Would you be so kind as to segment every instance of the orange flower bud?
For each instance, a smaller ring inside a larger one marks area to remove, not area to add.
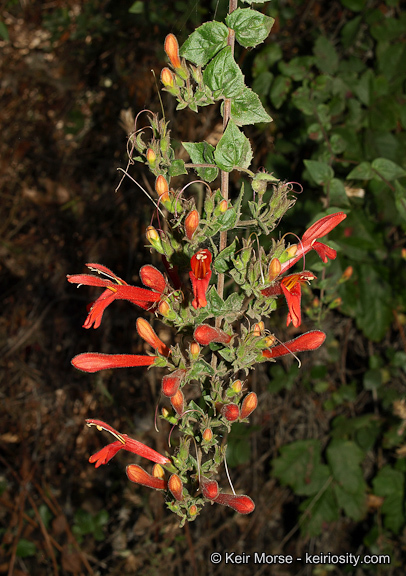
[[[163,316],[166,317],[170,311],[170,307],[166,301],[163,301],[159,304],[158,309],[159,313]]]
[[[168,410],[166,409],[168,408],[163,407],[161,411],[162,416],[165,418],[167,418],[169,415],[170,414]]]
[[[146,158],[149,164],[152,166],[156,163],[157,157],[154,151],[150,148],[149,147],[146,154]]]
[[[148,226],[146,232],[146,237],[147,239],[150,243],[159,253],[164,254],[164,251],[160,237],[156,229],[152,226]]]
[[[251,513],[255,509],[255,505],[251,498],[247,496],[243,495],[238,495],[226,494],[220,493],[215,500],[216,503],[231,507],[233,509],[241,514],[247,514]]]
[[[176,412],[180,415],[182,415],[184,411],[184,396],[181,390],[179,389],[178,389],[174,396],[171,397],[170,401],[172,405]]]
[[[348,281],[351,277],[353,273],[353,268],[352,266],[348,266],[343,273],[340,280],[342,282]]]
[[[208,442],[209,442],[212,440],[213,436],[212,430],[210,428],[206,428],[203,433],[202,438],[203,436],[203,441]]]
[[[253,392],[251,392],[245,397],[241,407],[240,416],[241,420],[248,417],[256,408],[258,404],[258,402],[257,395]]]
[[[180,478],[177,474],[172,474],[168,482],[168,489],[169,489],[176,500],[181,501],[183,498],[183,486],[182,482]]]
[[[240,393],[242,389],[242,384],[241,380],[237,380],[233,382],[232,387],[232,388],[236,393]]]
[[[276,258],[273,258],[270,263],[268,271],[268,278],[271,283],[275,278],[277,278],[281,272],[281,265],[280,261]]]
[[[161,81],[164,85],[164,86],[168,88],[172,88],[174,85],[174,76],[172,72],[167,68],[166,67],[162,69],[161,74]]]
[[[190,516],[196,516],[196,515],[198,511],[197,507],[195,506],[197,505],[193,505],[189,508],[189,512],[188,510]]]
[[[175,69],[181,68],[181,63],[179,55],[179,47],[178,42],[176,38],[173,34],[168,34],[165,40],[164,49],[171,63]]]
[[[294,244],[288,247],[285,251],[289,258],[291,258],[295,256],[298,250],[298,245],[296,244]]]
[[[265,338],[265,342],[267,347],[270,347],[274,345],[276,341],[276,337],[273,335],[272,335]]]
[[[170,350],[158,337],[149,322],[143,318],[138,318],[136,322],[136,327],[137,331],[140,336],[163,356],[167,356],[170,354]]]
[[[194,342],[193,341],[190,345],[190,353],[193,359],[197,359],[199,357],[200,351],[200,347],[198,343]]]
[[[155,464],[152,471],[152,475],[156,478],[159,478],[164,479],[165,474],[164,470],[160,464]]]
[[[220,329],[211,326],[207,324],[201,324],[195,329],[194,333],[194,337],[197,342],[202,345],[205,346],[213,342],[227,344],[230,342],[232,337]]]
[[[192,210],[187,216],[185,220],[185,227],[186,235],[189,240],[191,240],[199,224],[199,215],[197,211],[198,210]]]
[[[219,205],[219,208],[220,212],[225,213],[228,208],[228,202],[226,200],[222,200]]]
[[[130,481],[149,487],[162,490],[166,488],[166,484],[165,480],[153,476],[147,473],[144,469],[137,465],[129,465],[126,469],[127,476]]]
[[[164,176],[160,175],[159,175],[156,180],[155,185],[155,189],[157,193],[160,200],[165,202],[166,201],[170,200],[169,193],[169,189],[168,184]]]

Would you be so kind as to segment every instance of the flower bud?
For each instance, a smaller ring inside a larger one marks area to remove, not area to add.
[[[182,392],[179,388],[176,393],[170,398],[170,401],[177,414],[182,415],[184,411],[184,397]]]
[[[150,148],[149,147],[146,154],[146,158],[148,163],[152,168],[155,167],[156,161],[157,161],[157,157],[154,151]]]
[[[179,55],[179,47],[178,42],[176,38],[173,34],[168,34],[165,40],[164,49],[172,65],[176,69],[181,68],[181,63]]]
[[[145,265],[141,267],[140,272],[139,272],[142,283],[146,286],[162,294],[164,292],[167,285],[165,278],[154,266],[150,265]]]
[[[160,237],[156,229],[152,226],[148,226],[146,233],[146,237],[147,239],[150,243],[159,253],[164,254],[164,251]]]
[[[190,345],[190,354],[192,358],[192,359],[196,360],[199,357],[200,353],[200,347],[198,343],[194,342],[193,341]]]
[[[257,395],[253,392],[251,392],[245,397],[241,407],[240,415],[240,419],[242,420],[248,417],[256,408],[258,404],[258,402]]]
[[[213,342],[227,344],[230,342],[232,337],[227,334],[221,330],[213,327],[206,324],[202,324],[195,329],[194,333],[194,337],[197,342],[202,345],[207,345]]]
[[[169,188],[168,183],[163,175],[159,175],[156,179],[155,184],[155,189],[157,193],[160,200],[162,201],[166,201],[170,200],[169,193]]]
[[[166,88],[170,88],[174,87],[174,76],[172,72],[167,68],[166,67],[162,69],[161,74],[161,81],[164,85]]]
[[[273,335],[272,335],[265,338],[265,342],[267,347],[270,347],[274,345],[276,341],[276,337]]]
[[[204,497],[210,500],[214,500],[218,497],[219,493],[219,489],[218,484],[215,480],[209,480],[203,477],[201,477],[200,484],[201,489]]]
[[[152,475],[156,478],[159,478],[164,479],[165,474],[164,470],[160,464],[155,464],[152,471]]]
[[[271,282],[277,278],[280,275],[281,271],[281,264],[278,258],[273,258],[270,263],[268,271],[268,280]]]
[[[190,516],[192,516],[192,517],[197,515],[198,510],[196,506],[196,505],[193,504],[189,509],[188,511]]]
[[[348,266],[343,273],[340,279],[340,283],[342,283],[348,281],[351,277],[353,273],[353,268],[352,266]]]
[[[242,514],[247,514],[251,513],[255,509],[255,505],[253,501],[248,496],[242,495],[238,495],[226,494],[220,493],[215,500],[216,503],[231,507],[233,509],[238,512]]]
[[[155,349],[162,355],[167,357],[170,353],[170,349],[159,339],[149,322],[143,318],[138,318],[136,322],[136,328],[139,335],[143,339]]]
[[[235,393],[240,393],[242,389],[242,384],[241,380],[237,380],[233,382],[232,386],[231,386]]]
[[[220,203],[219,205],[219,209],[221,213],[225,213],[226,212],[228,208],[228,204],[227,200],[223,199]]]
[[[185,219],[185,229],[186,235],[189,240],[192,240],[192,238],[199,224],[199,214],[196,210],[192,210],[187,216]]]
[[[182,482],[180,478],[177,474],[172,474],[168,481],[168,488],[176,500],[181,501],[183,498],[183,486]]]
[[[232,403],[224,405],[223,406],[220,411],[223,417],[224,416],[228,422],[233,422],[239,418],[240,414],[239,407],[235,404]]]
[[[175,371],[170,374],[164,376],[162,380],[162,392],[166,397],[172,398],[177,392],[181,383],[185,376],[187,370],[180,369]]]
[[[162,490],[166,488],[166,483],[164,479],[155,477],[149,474],[141,467],[137,465],[129,465],[126,469],[127,476],[129,480],[135,483],[139,484],[156,489],[160,489]]]
[[[206,428],[203,433],[202,436],[204,442],[209,442],[212,440],[213,436],[212,430],[210,428]]]

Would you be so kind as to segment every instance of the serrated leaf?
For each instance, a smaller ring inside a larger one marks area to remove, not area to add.
[[[337,71],[338,63],[338,56],[334,46],[330,40],[323,36],[319,36],[316,41],[313,50],[313,52],[316,58],[316,64],[320,71],[326,74],[333,74]]]
[[[215,95],[217,99],[221,97],[230,98],[239,94],[242,90],[244,86],[244,77],[239,67],[234,60],[230,46],[226,46],[217,54],[204,70],[203,79],[205,83]]]
[[[237,126],[241,126],[251,124],[263,122],[271,122],[272,119],[263,107],[258,95],[249,88],[245,86],[242,91],[238,95],[231,99],[231,117]]]
[[[328,447],[326,453],[327,459],[331,469],[334,480],[340,485],[342,489],[351,494],[355,494],[365,490],[366,486],[360,465],[365,455],[361,449],[353,441],[339,440],[333,440]]]
[[[384,337],[392,322],[392,313],[393,301],[391,287],[380,272],[373,266],[364,264],[360,264],[357,269],[359,296],[356,305],[356,319],[357,325],[364,333],[366,337],[375,342],[379,341]]]
[[[334,175],[334,171],[330,166],[323,162],[308,160],[304,160],[304,163],[312,178],[318,185],[325,185],[333,179]]]
[[[292,83],[292,79],[282,75],[277,76],[272,84],[269,96],[272,103],[278,110],[281,106],[286,99],[291,87]]]
[[[192,142],[182,142],[182,144],[188,153],[191,159],[193,164],[215,164],[214,153],[215,148],[207,142],[196,143]],[[194,168],[200,177],[207,182],[212,182],[218,175],[218,168]]]
[[[372,169],[376,171],[378,175],[386,180],[392,180],[406,176],[406,171],[402,167],[388,159],[384,158],[376,158],[371,165]]]
[[[204,66],[223,48],[227,45],[228,29],[223,23],[214,21],[205,23],[194,31],[185,42],[180,49],[180,55],[190,61],[199,66]]]
[[[226,24],[235,31],[236,38],[237,42],[246,48],[256,46],[265,40],[269,34],[275,20],[255,10],[248,8],[243,9],[238,8],[226,17]]]
[[[226,129],[218,144],[214,153],[215,162],[220,169],[229,172],[235,167],[248,168],[251,162],[253,155],[250,143],[248,139],[239,129],[236,125],[233,120],[230,119]]]
[[[306,499],[300,506],[300,511],[304,512],[301,523],[301,529],[302,533],[312,537],[319,535],[326,522],[333,522],[339,519],[339,508],[334,493],[333,488],[330,484],[325,491],[323,491],[312,498]]]
[[[366,490],[365,492],[366,485],[361,489],[355,493],[351,493],[345,490],[338,484],[334,484],[333,488],[338,505],[343,509],[345,514],[350,518],[357,521],[361,520],[364,516],[367,508],[366,503]]]
[[[393,469],[388,465],[381,469],[373,480],[374,494],[386,498],[380,510],[384,516],[384,523],[385,527],[391,530],[396,534],[399,532],[405,521],[404,512],[403,514],[404,504],[405,480],[404,474],[398,471]]]
[[[193,364],[188,374],[188,380],[198,379],[202,376],[210,376],[214,374],[214,370],[208,363],[203,360],[199,360]]]
[[[180,159],[176,160],[173,160],[169,168],[168,172],[169,176],[173,177],[184,174],[187,174],[187,170],[186,170],[184,161]]]

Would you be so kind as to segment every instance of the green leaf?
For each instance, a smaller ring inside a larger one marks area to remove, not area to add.
[[[202,375],[205,376],[205,375],[212,376],[214,372],[213,368],[208,363],[203,360],[198,361],[193,363],[188,375],[189,380],[198,379],[199,381],[202,379]]]
[[[217,54],[204,70],[203,77],[204,81],[214,94],[215,99],[222,97],[230,98],[239,94],[242,90],[244,86],[244,77],[239,67],[234,60],[230,46],[226,46]]]
[[[372,169],[378,173],[378,176],[390,181],[399,178],[406,176],[406,171],[401,167],[390,160],[383,158],[376,158],[371,165]]]
[[[341,4],[345,7],[355,12],[359,12],[365,8],[365,0],[341,0]]]
[[[186,170],[184,161],[180,159],[178,159],[172,161],[168,171],[169,176],[173,177],[184,174],[187,174],[187,170]]]
[[[277,110],[280,108],[286,99],[289,92],[292,84],[292,80],[285,76],[281,75],[277,76],[272,84],[269,96],[271,101]]]
[[[182,142],[182,144],[188,153],[191,159],[193,164],[215,164],[214,155],[214,147],[206,142],[199,143],[189,142]],[[218,168],[195,168],[196,171],[200,177],[207,182],[212,182],[218,175]]]
[[[354,179],[368,180],[372,179],[375,175],[369,162],[362,162],[357,166],[348,174],[346,178],[347,180]]]
[[[343,182],[337,178],[333,178],[329,184],[330,203],[334,206],[342,207],[351,206],[347,196]]]
[[[391,288],[383,276],[376,267],[365,264],[360,264],[357,269],[359,295],[356,308],[356,318],[357,326],[364,332],[365,336],[375,342],[382,340],[390,326],[392,319],[392,309],[393,305]]]
[[[333,440],[328,447],[326,453],[327,459],[331,469],[334,479],[340,486],[343,490],[350,494],[355,494],[365,490],[366,486],[361,467],[361,463],[365,456],[364,452],[352,441],[340,440]]]
[[[250,5],[254,3],[257,4],[265,4],[263,3],[270,1],[268,0],[241,0],[245,3]]]
[[[204,24],[196,29],[185,42],[180,49],[180,55],[184,57],[188,60],[199,66],[204,66],[223,48],[227,45],[228,29],[223,23],[212,21]]]
[[[406,222],[406,188],[397,181],[395,183],[395,202],[396,208],[400,217]]]
[[[4,39],[3,40],[8,42],[9,41],[9,37],[8,30],[4,22],[0,21],[0,38]]]
[[[220,169],[229,172],[235,167],[248,168],[251,162],[252,156],[253,156],[251,146],[249,141],[230,118],[226,129],[218,144],[214,153],[215,162]]]
[[[311,56],[303,56],[299,57],[295,57],[287,63],[282,61],[279,65],[279,69],[282,74],[296,81],[301,81],[308,76],[312,76],[311,69],[315,61],[315,58]]]
[[[16,549],[16,556],[19,558],[24,558],[35,555],[37,551],[36,546],[34,543],[26,539],[22,538],[18,541]]]
[[[304,160],[304,163],[312,178],[318,185],[324,185],[331,181],[334,176],[334,172],[332,168],[325,163],[317,161],[309,160]]]
[[[231,117],[237,126],[239,126],[263,122],[271,122],[272,118],[268,114],[263,107],[257,94],[247,87],[244,87],[241,93],[231,99]]]
[[[311,498],[306,499],[300,506],[300,511],[303,512],[301,523],[301,529],[302,533],[312,537],[316,536],[320,534],[326,522],[333,522],[339,519],[339,509],[334,492],[333,488],[330,484],[325,490]]]
[[[377,390],[382,384],[382,375],[380,369],[371,369],[366,371],[363,377],[363,383],[364,389],[369,390]]]
[[[384,514],[384,523],[385,527],[391,530],[397,535],[405,522],[404,511],[404,502],[405,480],[404,474],[398,471],[393,469],[389,466],[385,466],[378,473],[373,480],[374,493],[378,496],[384,497],[385,499],[381,509],[382,514]]]
[[[256,46],[265,40],[269,34],[274,22],[274,18],[269,17],[255,10],[248,8],[243,9],[238,8],[226,17],[226,24],[235,31],[236,38],[237,42],[246,48]]]
[[[339,484],[334,484],[333,488],[338,505],[343,509],[345,514],[350,518],[357,521],[361,520],[365,516],[366,510],[366,494],[365,487],[354,493],[350,493],[342,488]]]
[[[333,74],[337,71],[338,63],[338,56],[336,51],[331,41],[323,36],[319,36],[316,41],[313,50],[314,54],[316,58],[316,64],[320,71],[326,74]]]

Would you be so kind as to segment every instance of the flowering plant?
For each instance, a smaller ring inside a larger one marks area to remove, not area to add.
[[[161,79],[164,89],[176,98],[178,111],[188,107],[193,111],[220,101],[224,132],[215,147],[205,142],[183,142],[192,163],[176,158],[166,120],[150,112],[148,118],[152,135],[147,143],[136,126],[130,138],[130,162],[144,162],[155,177],[156,209],[166,218],[165,231],[148,226],[146,237],[152,248],[161,254],[164,273],[147,264],[138,272],[144,287],[131,286],[100,264],[86,264],[94,274],[68,275],[68,282],[100,287],[104,290],[90,308],[84,328],[99,328],[105,309],[117,299],[128,300],[182,335],[182,344],[169,346],[160,340],[150,323],[141,317],[136,321],[137,333],[153,348],[149,355],[81,353],[72,360],[74,367],[89,373],[110,368],[144,366],[165,369],[161,387],[163,406],[160,417],[177,429],[176,447],[171,454],[163,455],[98,420],[88,419],[87,424],[109,432],[116,440],[89,458],[97,467],[108,462],[121,448],[155,462],[151,474],[135,463],[126,467],[129,481],[167,492],[167,507],[185,520],[194,520],[205,503],[214,502],[228,506],[243,515],[252,512],[256,506],[249,496],[222,492],[217,482],[220,467],[226,464],[226,445],[218,439],[230,432],[233,422],[245,422],[258,405],[258,398],[242,380],[259,363],[272,361],[281,356],[316,349],[325,341],[325,334],[318,330],[307,332],[283,344],[265,328],[265,320],[275,310],[277,297],[283,294],[288,304],[287,325],[301,326],[301,285],[316,279],[314,273],[305,270],[290,274],[285,273],[310,251],[315,250],[324,262],[337,256],[335,250],[319,241],[346,217],[343,212],[328,214],[309,227],[297,244],[286,244],[284,239],[274,240],[268,254],[253,238],[269,234],[294,202],[291,185],[263,171],[255,173],[249,169],[253,155],[249,139],[243,133],[241,126],[272,121],[256,94],[245,85],[243,75],[234,58],[235,41],[248,49],[266,39],[274,20],[250,8],[237,8],[236,0],[231,0],[225,23],[207,22],[190,35],[180,50],[175,36],[168,34],[164,46],[170,65],[162,70]],[[206,190],[202,210],[197,209],[193,196],[187,193],[187,186],[177,191],[170,186],[173,177],[188,173],[191,169],[196,171]],[[229,173],[234,170],[244,173],[250,181],[252,193],[242,184],[238,198],[229,198]],[[198,402],[187,398],[191,385],[200,387],[201,397]],[[238,287],[230,293],[225,291],[225,275]],[[249,216],[244,216],[242,204],[248,194]],[[221,188],[210,188],[220,173]]]

